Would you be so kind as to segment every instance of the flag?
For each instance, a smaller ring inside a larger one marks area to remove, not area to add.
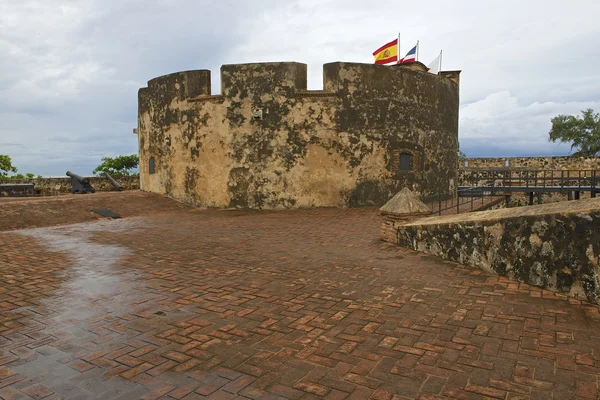
[[[418,46],[415,46],[407,53],[405,57],[399,60],[398,63],[399,64],[416,61],[417,47]]]
[[[378,49],[373,53],[375,64],[387,64],[398,60],[398,39],[396,39],[384,45]]]
[[[435,74],[438,74],[440,71],[441,52],[428,66],[428,72]]]

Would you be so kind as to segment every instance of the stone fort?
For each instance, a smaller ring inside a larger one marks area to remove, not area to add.
[[[421,63],[389,66],[340,62],[323,65],[323,90],[307,90],[307,68],[305,64],[292,62],[227,65],[220,67],[221,95],[211,95],[211,71],[196,70],[173,73],[150,80],[147,88],[139,89],[138,136],[140,163],[140,185],[142,190],[163,194],[198,207],[275,209],[309,207],[348,207],[381,205],[402,188],[407,187],[417,194],[452,193],[457,179],[458,153],[459,71],[449,71],[434,75]]]

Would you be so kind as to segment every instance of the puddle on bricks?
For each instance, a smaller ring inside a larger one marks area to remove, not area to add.
[[[126,322],[122,317],[140,312],[152,306],[153,295],[143,291],[143,272],[119,268],[119,262],[134,253],[125,246],[94,242],[94,235],[107,232],[113,233],[134,232],[144,228],[144,218],[131,218],[64,226],[32,229],[11,232],[36,239],[49,250],[68,254],[69,265],[60,273],[63,279],[58,289],[51,296],[41,299],[39,306],[21,308],[13,311],[18,313],[29,311],[30,317],[24,320],[25,327],[19,331],[22,344],[14,343],[9,350],[21,359],[8,365],[13,372],[25,378],[33,378],[60,395],[71,395],[60,391],[66,387],[65,382],[77,383],[82,388],[84,375],[93,375],[93,368],[100,376],[102,369],[90,364],[85,367],[91,369],[85,374],[70,367],[79,357],[68,360],[67,358],[79,352],[88,353],[123,347],[130,337],[111,330]],[[135,305],[141,298],[150,300],[141,305]],[[49,311],[42,314],[35,313],[37,308]],[[156,295],[156,303],[165,296]]]

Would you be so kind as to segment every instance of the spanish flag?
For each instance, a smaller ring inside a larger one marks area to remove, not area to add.
[[[375,60],[375,64],[386,64],[398,61],[398,39],[395,39],[376,50],[373,54]]]

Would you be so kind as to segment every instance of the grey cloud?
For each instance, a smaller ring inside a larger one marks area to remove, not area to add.
[[[508,91],[489,94],[485,99],[463,106],[460,113],[460,128],[459,140],[461,144],[461,149],[470,157],[482,156],[533,155],[568,154],[571,147],[567,144],[559,144],[548,142],[548,133],[551,127],[551,118],[559,114],[579,114],[581,110],[589,108],[600,109],[600,100],[587,102],[552,102],[524,104],[515,96]]]
[[[462,69],[460,142],[467,154],[498,155],[569,153],[569,146],[547,143],[550,118],[559,113],[576,113],[586,106],[600,108],[600,77],[594,61],[600,58],[600,33],[595,16],[600,14],[600,3],[574,0],[566,8],[563,1],[465,1],[458,5],[440,0],[430,0],[427,5],[386,0],[371,3],[360,0],[256,0],[245,2],[230,0],[159,0],[150,2],[139,0],[58,0],[9,2],[0,0],[0,51],[4,56],[0,68],[0,141],[21,146],[2,146],[22,171],[61,176],[69,168],[88,174],[103,157],[136,152],[138,138],[130,132],[136,126],[137,89],[156,76],[181,70],[203,68],[213,71],[213,94],[219,91],[219,68],[222,64],[288,60],[308,63],[310,88],[322,88],[322,64],[333,61],[372,62],[370,52],[402,31],[402,53],[420,39],[422,61],[427,63],[444,49],[444,69]]]

